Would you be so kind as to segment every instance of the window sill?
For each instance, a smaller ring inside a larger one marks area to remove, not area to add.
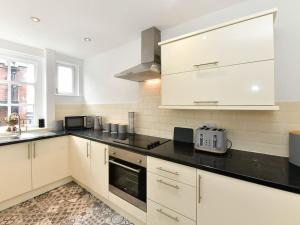
[[[22,132],[40,131],[48,131],[51,129],[44,127],[46,128],[33,127],[29,127],[28,126],[27,131],[26,130],[26,128],[25,127],[21,127]],[[8,132],[6,131],[7,127],[1,127],[0,130],[0,136],[3,135],[11,135],[12,133],[13,132]]]
[[[80,95],[72,94],[55,94],[56,96],[63,97],[82,97]]]

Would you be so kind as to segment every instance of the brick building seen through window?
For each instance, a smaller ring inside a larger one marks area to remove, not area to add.
[[[31,64],[19,63],[12,61],[0,60],[0,126],[5,126],[6,124],[3,118],[7,118],[11,113],[17,113],[20,115],[21,119],[29,125],[34,123],[34,73],[35,67]]]

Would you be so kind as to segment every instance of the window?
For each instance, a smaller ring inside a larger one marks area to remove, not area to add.
[[[34,125],[35,121],[35,97],[36,65],[32,63],[27,63],[16,60],[9,59],[5,59],[2,56],[2,60],[0,57],[0,126],[6,126],[5,118],[6,118],[12,113],[18,113],[23,121],[29,125]]]
[[[57,86],[56,91],[58,95],[65,95],[76,96],[78,93],[76,86],[77,77],[76,74],[77,71],[76,66],[72,65],[64,64],[59,63],[58,65],[57,63]]]

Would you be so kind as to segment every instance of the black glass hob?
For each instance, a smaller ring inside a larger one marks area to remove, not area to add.
[[[144,149],[146,150],[150,150],[169,141],[169,139],[160,138],[156,137],[143,135],[135,134],[129,134],[123,135],[123,138],[120,134],[115,137],[117,138],[113,140],[114,142],[123,144]]]

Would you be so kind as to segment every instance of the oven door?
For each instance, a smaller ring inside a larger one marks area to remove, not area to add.
[[[110,192],[114,194],[137,207],[146,212],[146,168],[127,162],[123,160],[112,157],[110,157],[109,162],[109,188]]]

